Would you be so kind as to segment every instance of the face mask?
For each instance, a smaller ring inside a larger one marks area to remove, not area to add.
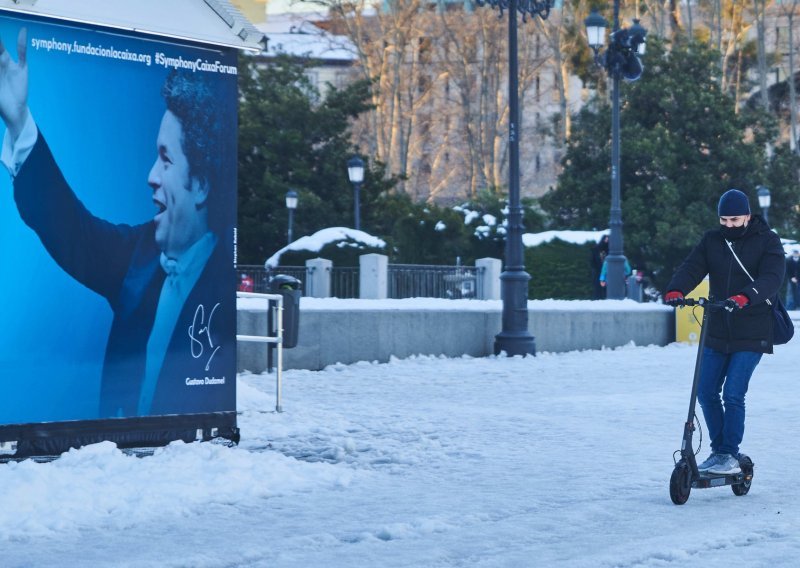
[[[723,237],[727,240],[735,240],[743,236],[747,230],[747,226],[742,225],[738,227],[731,227],[721,226],[720,229]]]

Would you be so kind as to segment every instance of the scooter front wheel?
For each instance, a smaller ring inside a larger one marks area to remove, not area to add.
[[[672,473],[670,481],[670,496],[673,503],[677,505],[681,505],[686,503],[690,495],[691,487],[691,474],[689,466],[684,460],[680,460],[676,465]]]

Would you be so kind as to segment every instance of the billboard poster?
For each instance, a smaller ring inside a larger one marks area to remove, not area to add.
[[[0,16],[0,129],[3,133],[0,175],[0,289],[2,337],[0,344],[0,426],[48,422],[235,412],[235,302],[234,237],[236,209],[236,129],[237,75],[235,51],[34,18]]]

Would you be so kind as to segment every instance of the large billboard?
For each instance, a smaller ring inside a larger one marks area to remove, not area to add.
[[[235,255],[237,55],[233,49],[208,47],[35,18],[0,16],[0,128],[4,129],[0,173],[0,299],[3,303],[0,325],[0,427],[6,425],[133,418],[196,415],[235,412]]]

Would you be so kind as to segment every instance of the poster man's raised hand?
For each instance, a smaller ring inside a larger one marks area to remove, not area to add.
[[[14,61],[0,38],[0,116],[5,124],[13,141],[17,139],[24,125],[27,114],[28,83],[27,52],[27,28],[22,28],[18,34],[17,43],[17,49],[18,61]]]

